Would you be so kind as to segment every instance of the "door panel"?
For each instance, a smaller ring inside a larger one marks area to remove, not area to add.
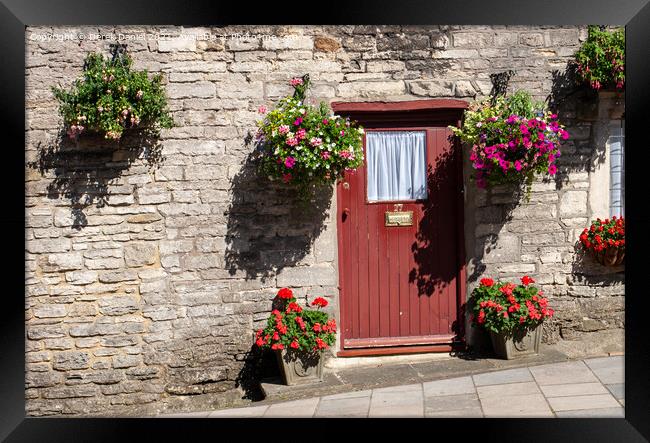
[[[419,127],[415,128],[373,128],[366,131],[410,130],[426,131],[427,199],[418,200],[367,202],[367,166],[346,174],[345,181],[338,185],[339,206],[338,217],[340,278],[341,288],[341,312],[343,348],[383,346],[402,346],[441,343],[450,343],[461,329],[457,323],[460,296],[457,283],[460,271],[459,246],[459,203],[459,158],[448,139],[450,132],[446,127]],[[413,226],[385,226],[385,213],[396,209],[396,204],[402,204],[401,211],[413,211]]]

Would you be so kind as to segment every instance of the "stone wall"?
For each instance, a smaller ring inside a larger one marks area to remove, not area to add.
[[[252,331],[265,321],[277,288],[290,285],[299,296],[326,296],[336,315],[338,282],[334,193],[326,192],[306,208],[286,192],[255,176],[249,157],[259,104],[270,106],[290,90],[289,77],[310,73],[313,99],[326,101],[401,100],[437,97],[477,98],[490,94],[492,73],[515,70],[510,89],[525,88],[542,100],[555,90],[552,70],[565,70],[568,59],[586,36],[586,28],[503,26],[419,26],[259,27],[206,28],[106,27],[29,27],[26,36],[26,160],[39,167],[26,169],[26,391],[28,415],[75,414],[152,414],[165,410],[198,410],[239,401],[252,341]],[[546,328],[546,341],[555,342],[599,329],[622,331],[624,291],[620,269],[604,270],[587,262],[577,267],[572,245],[589,218],[589,171],[598,152],[595,142],[599,116],[582,116],[580,102],[570,98],[561,107],[573,139],[563,151],[560,180],[549,183],[536,182],[530,203],[515,204],[509,189],[477,192],[466,173],[466,227],[469,291],[481,275],[504,277],[528,273],[536,277],[557,306],[557,319]],[[176,127],[163,132],[159,147],[128,137],[117,147],[89,137],[76,143],[59,139],[61,123],[50,87],[69,84],[79,76],[87,51],[108,52],[109,40],[41,38],[48,35],[166,35],[165,39],[126,40],[136,68],[163,73]],[[224,38],[200,39],[205,34]]]

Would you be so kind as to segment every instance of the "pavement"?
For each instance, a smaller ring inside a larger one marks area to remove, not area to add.
[[[486,417],[624,417],[624,359],[623,355],[560,361],[559,355],[548,353],[522,360],[500,361],[500,365],[521,366],[497,369],[488,367],[479,373],[475,368],[450,376],[449,366],[466,364],[454,360],[428,363],[429,367],[447,368],[433,375],[422,372],[423,364],[419,365],[417,383],[410,383],[408,378],[395,378],[401,365],[378,368],[387,377],[392,377],[392,386],[385,386],[386,380],[375,380],[376,387],[363,389],[363,384],[330,385],[321,383],[319,387],[283,386],[281,390],[286,393],[292,392],[297,399],[282,402],[278,392],[248,407],[184,413],[160,414],[159,418],[172,417],[217,418],[260,417],[454,417],[463,418]],[[362,374],[377,368],[357,368],[350,373]],[[347,392],[327,394],[333,387]],[[306,396],[308,392],[317,393],[321,390],[322,395]],[[496,362],[482,359],[480,365]],[[539,364],[546,360],[557,360],[551,363]],[[398,385],[400,379],[407,383]],[[425,381],[427,377],[436,379]],[[414,368],[418,365],[405,365]],[[334,371],[335,378],[340,376]]]

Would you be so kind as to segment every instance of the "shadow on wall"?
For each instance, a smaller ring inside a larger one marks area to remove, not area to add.
[[[283,183],[258,175],[255,154],[251,153],[247,156],[241,169],[231,180],[231,203],[227,211],[227,222],[225,264],[230,274],[235,275],[239,270],[244,271],[246,279],[267,279],[273,277],[284,268],[294,266],[307,257],[312,251],[313,242],[324,229],[324,223],[327,218],[333,191],[331,187],[325,187],[317,192],[311,201],[303,202]],[[246,140],[246,144],[250,145],[250,140]]]
[[[70,203],[73,229],[80,230],[88,224],[84,210],[90,206],[102,207],[109,204],[111,196],[117,194],[132,195],[132,189],[121,190],[115,183],[136,160],[142,158],[150,169],[157,168],[164,159],[156,135],[148,130],[130,130],[125,132],[119,143],[105,139],[99,135],[85,134],[77,140],[72,140],[60,131],[54,144],[49,146],[38,145],[37,150],[38,157],[35,161],[26,163],[28,167],[38,170],[44,178],[51,170],[55,177],[48,185],[46,190],[48,198],[53,199],[66,198]],[[111,184],[115,186],[111,192]]]
[[[600,264],[592,254],[584,249],[584,247],[578,239],[574,245],[575,255],[572,264],[572,275],[575,281],[585,284],[607,286],[625,283],[625,270],[624,263],[616,266],[607,266]]]
[[[552,84],[551,91],[546,100],[550,110],[558,114],[560,122],[565,125],[570,135],[569,140],[563,142],[562,154],[556,163],[558,169],[555,177],[556,189],[561,190],[569,181],[569,174],[573,172],[583,172],[593,170],[598,164],[602,164],[606,158],[606,139],[596,139],[596,134],[591,133],[591,125],[599,119],[598,110],[599,101],[597,92],[585,86],[581,86],[577,81],[576,64],[568,61],[565,71],[556,70],[552,72]]]

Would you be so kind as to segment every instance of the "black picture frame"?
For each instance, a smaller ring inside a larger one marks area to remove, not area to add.
[[[295,2],[271,2],[260,5],[229,1],[159,1],[89,0],[42,1],[0,0],[0,111],[4,128],[3,134],[5,186],[3,211],[0,216],[4,243],[4,272],[13,289],[4,293],[4,315],[1,322],[0,393],[0,440],[47,442],[139,440],[144,434],[150,440],[163,433],[168,437],[186,437],[196,430],[206,432],[207,439],[252,441],[252,432],[259,432],[271,439],[333,439],[351,435],[369,438],[369,433],[395,432],[400,437],[440,439],[445,428],[452,439],[466,437],[483,441],[550,441],[633,442],[650,440],[649,374],[650,346],[643,328],[647,324],[648,296],[644,291],[646,256],[650,218],[642,211],[647,201],[643,153],[649,143],[642,138],[650,103],[650,56],[650,5],[647,0],[590,1],[542,0],[531,2],[501,0],[429,1],[390,2],[376,1],[299,3]],[[527,24],[544,25],[601,24],[624,25],[626,29],[626,170],[627,198],[634,203],[626,205],[627,219],[625,370],[625,419],[465,419],[411,420],[407,423],[368,419],[362,421],[329,423],[322,420],[235,420],[25,418],[24,354],[25,334],[24,303],[24,249],[24,192],[18,192],[24,182],[25,108],[25,26],[90,24],[215,26],[229,24],[271,24],[287,24]]]

